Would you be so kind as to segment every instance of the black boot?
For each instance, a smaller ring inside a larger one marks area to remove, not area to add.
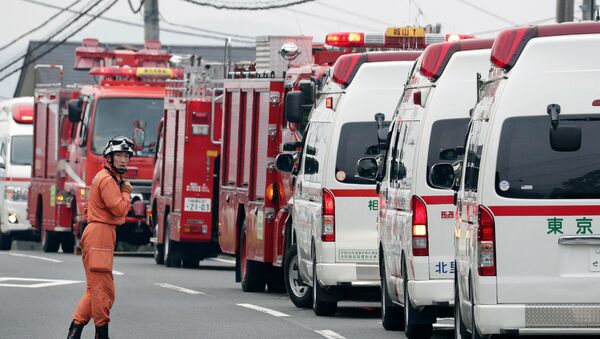
[[[95,339],[109,339],[108,332],[108,324],[105,324],[105,325],[98,327],[96,327],[96,330]]]
[[[86,324],[76,324],[73,320],[70,326],[67,339],[80,339],[81,337],[82,331],[85,325]]]

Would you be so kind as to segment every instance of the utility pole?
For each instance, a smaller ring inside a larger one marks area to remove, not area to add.
[[[595,1],[593,0],[583,0],[583,2],[581,6],[580,7],[582,11],[582,18],[584,21],[587,20],[594,20],[596,9]]]
[[[155,40],[159,40],[159,13],[158,0],[144,0],[144,41]]]
[[[558,23],[565,22],[570,22],[574,20],[574,0],[557,0],[556,15],[556,20]]]

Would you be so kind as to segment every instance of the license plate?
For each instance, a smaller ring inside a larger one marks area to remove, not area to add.
[[[210,212],[211,210],[211,199],[191,198],[185,198],[184,205],[184,211],[197,212]]]
[[[407,27],[390,27],[386,29],[385,37],[414,37],[421,38],[425,37],[425,29],[423,28]]]
[[[600,272],[600,248],[591,248],[589,254],[589,268],[591,272]]]

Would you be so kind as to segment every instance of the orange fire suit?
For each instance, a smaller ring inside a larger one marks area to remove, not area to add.
[[[92,317],[96,326],[100,327],[110,322],[109,314],[115,298],[114,282],[112,272],[112,262],[116,238],[116,226],[123,224],[130,207],[130,201],[131,185],[121,185],[121,177],[106,166],[93,179],[89,194],[87,205],[87,218],[88,224],[84,230],[80,244],[82,248],[82,256],[87,282],[85,291],[73,316],[74,323],[87,324]]]

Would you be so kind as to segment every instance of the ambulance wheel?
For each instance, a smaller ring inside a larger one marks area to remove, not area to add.
[[[267,282],[268,291],[272,293],[286,293],[286,287],[284,283],[283,268],[279,267],[271,267],[268,273]]]
[[[410,339],[414,338],[417,339],[426,338],[430,338],[432,334],[433,327],[431,323],[421,323],[417,322],[417,318],[419,317],[418,310],[412,306],[410,299],[409,291],[407,287],[408,283],[408,278],[406,270],[406,265],[404,262],[403,269],[403,275],[404,281],[403,285],[404,293],[404,311],[405,333],[406,337]]]
[[[285,256],[284,269],[284,280],[285,286],[291,301],[292,301],[297,308],[312,308],[312,291],[310,287],[303,282],[299,274],[298,266],[297,245],[295,244],[290,248],[289,248]]]
[[[57,233],[52,231],[42,230],[41,240],[42,244],[42,248],[44,252],[51,253],[49,252],[54,253],[58,251],[60,244]]]
[[[395,304],[390,297],[387,285],[387,277],[385,269],[385,264],[383,260],[383,255],[381,255],[380,270],[381,290],[382,304],[381,308],[382,326],[389,331],[400,331],[405,329],[405,320],[402,307]]]
[[[454,286],[454,291],[455,295],[454,300],[454,307],[455,339],[463,339],[472,337],[468,333],[462,317],[460,306],[460,297],[456,270],[455,269]]]
[[[74,253],[75,243],[75,238],[73,233],[71,232],[66,232],[62,234],[61,235],[61,245],[63,253]]]
[[[330,296],[324,288],[320,286],[317,273],[317,266],[316,255],[313,249],[313,286],[312,290],[313,308],[314,313],[318,316],[330,316],[334,315],[337,311],[337,301],[332,301],[332,296]]]
[[[475,306],[473,292],[472,281],[470,281],[469,286],[469,295],[471,299],[471,337],[472,339],[476,339],[489,338],[486,336],[484,336],[480,334],[477,326],[474,312]]]
[[[244,292],[264,292],[266,280],[265,267],[263,263],[247,259],[247,251],[246,228],[245,224],[241,229],[239,250],[240,256],[241,286]]]
[[[165,225],[164,250],[164,260],[165,266],[170,267],[174,267],[176,268],[181,266],[181,253],[178,243],[170,239],[169,231],[170,227],[170,221],[171,219],[169,214],[166,219]]]
[[[0,231],[0,250],[5,251],[7,251],[11,249],[12,241],[12,237],[10,233],[1,233]]]

